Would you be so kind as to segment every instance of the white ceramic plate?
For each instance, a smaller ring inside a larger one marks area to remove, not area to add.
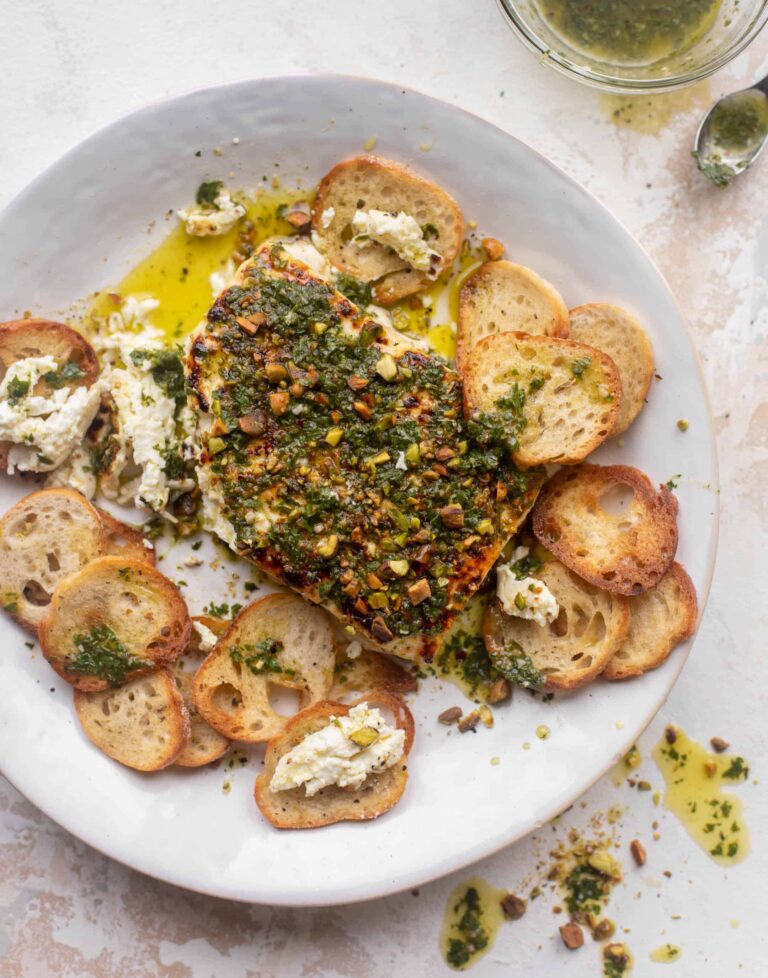
[[[311,186],[337,159],[360,152],[371,135],[378,135],[376,152],[411,163],[450,190],[483,231],[504,240],[512,256],[555,282],[570,306],[592,300],[614,301],[635,310],[650,331],[662,380],[654,384],[647,408],[623,440],[600,451],[599,461],[632,463],[662,482],[680,472],[680,559],[690,571],[703,605],[710,584],[717,530],[716,458],[707,403],[697,362],[682,316],[660,274],[628,233],[598,202],[559,170],[518,140],[457,108],[400,88],[365,80],[334,76],[265,79],[199,92],[144,109],[108,127],[77,147],[31,184],[0,216],[0,318],[11,319],[27,309],[52,316],[96,288],[116,281],[166,234],[165,214],[187,200],[201,179],[222,176],[234,187],[255,185],[263,174],[278,172],[286,186],[298,179]],[[312,832],[277,832],[262,820],[251,794],[259,757],[232,775],[232,792],[222,793],[223,769],[140,775],[109,761],[85,740],[73,713],[70,690],[24,642],[25,636],[4,618],[0,622],[0,764],[4,773],[29,799],[71,832],[95,847],[138,870],[191,889],[248,901],[290,905],[329,904],[375,897],[414,886],[462,867],[521,837],[565,808],[625,751],[658,710],[684,663],[688,648],[679,649],[660,670],[627,684],[597,684],[544,705],[519,691],[510,705],[496,710],[496,727],[461,736],[435,723],[438,712],[462,699],[452,686],[427,681],[412,702],[418,725],[407,793],[395,810],[371,824],[341,824]],[[218,593],[214,576],[189,589],[193,611]],[[24,490],[6,478],[0,485],[0,507],[4,511]],[[537,740],[534,729],[543,722],[552,729],[548,741]],[[680,416],[691,422],[685,435],[675,425]],[[215,145],[227,148],[224,158],[210,153]]]

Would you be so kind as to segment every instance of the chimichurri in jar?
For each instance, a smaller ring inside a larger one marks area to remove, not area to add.
[[[566,44],[595,58],[622,65],[650,64],[691,47],[711,28],[723,0],[677,0],[671,3],[660,0],[536,0],[539,13]]]

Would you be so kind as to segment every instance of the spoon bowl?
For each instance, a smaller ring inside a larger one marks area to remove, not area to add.
[[[694,154],[701,172],[719,186],[726,186],[735,177],[750,167],[758,157],[768,141],[768,78],[753,87],[723,96],[712,108],[702,122],[696,136]]]

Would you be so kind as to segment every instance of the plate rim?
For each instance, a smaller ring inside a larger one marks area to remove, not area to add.
[[[696,632],[677,652],[668,686],[648,708],[648,715],[642,723],[625,734],[620,753],[625,753],[650,725],[674,688],[693,648],[708,604],[716,565],[720,530],[720,472],[712,404],[694,334],[684,310],[655,260],[624,223],[598,197],[564,169],[523,139],[477,113],[413,87],[364,75],[329,72],[295,72],[287,74],[270,75],[187,89],[166,98],[149,99],[114,119],[96,128],[39,171],[0,208],[0,227],[10,212],[25,205],[52,171],[87,146],[132,119],[153,110],[202,97],[212,92],[244,90],[267,83],[313,84],[327,82],[338,82],[382,88],[430,102],[464,115],[514,141],[585,197],[626,234],[652,269],[679,317],[692,355],[708,423],[708,445],[713,478],[712,486],[713,506],[711,536],[704,573],[704,586],[699,595],[699,616]],[[176,870],[159,875],[155,870],[110,851],[108,841],[95,839],[53,814],[45,800],[39,800],[34,790],[23,790],[0,765],[0,772],[17,791],[57,825],[102,855],[155,880],[203,895],[250,904],[286,907],[329,907],[378,899],[435,881],[487,858],[519,841],[550,821],[590,790],[611,767],[611,762],[601,769],[575,793],[567,792],[553,800],[533,825],[501,839],[496,838],[463,850],[459,857],[449,855],[427,868],[365,888],[358,884],[333,896],[321,891],[305,901],[278,897],[259,897],[243,892],[227,892],[183,878]]]

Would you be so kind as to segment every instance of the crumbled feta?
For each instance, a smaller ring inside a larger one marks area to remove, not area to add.
[[[354,640],[349,643],[346,649],[346,657],[351,660],[358,659],[363,650],[362,643],[358,640]]]
[[[404,451],[399,451],[396,459],[395,468],[398,470],[407,471],[408,466],[407,465]]]
[[[328,229],[335,216],[335,208],[329,207],[322,211],[320,222],[323,229]]]
[[[168,455],[180,453],[185,460],[194,457],[195,413],[187,406],[178,411],[175,403],[154,380],[149,359],[135,364],[130,355],[138,351],[157,351],[165,348],[161,332],[151,324],[151,312],[160,305],[153,297],[140,299],[130,294],[124,299],[120,308],[111,314],[93,341],[102,358],[104,383],[113,400],[117,417],[114,436],[117,442],[117,451],[101,481],[101,488],[105,496],[121,504],[131,504],[160,513],[167,506],[171,490],[189,491],[195,484],[187,479],[179,482],[168,480],[165,471]]]
[[[355,235],[352,240],[360,247],[366,247],[372,242],[376,242],[392,249],[404,261],[415,269],[427,272],[433,277],[437,277],[442,264],[442,257],[429,247],[425,240],[422,229],[414,217],[404,212],[389,212],[373,209],[367,211],[357,210],[353,216],[351,224]]]
[[[533,621],[542,627],[556,619],[559,613],[559,604],[546,585],[541,580],[528,576],[520,578],[513,568],[514,564],[529,555],[528,547],[517,547],[510,563],[497,566],[497,594],[504,612],[510,615]]]
[[[224,515],[223,510],[224,499],[223,494],[208,466],[199,466],[197,470],[198,483],[202,494],[202,520],[203,528],[214,534],[232,549],[236,551],[237,539],[235,528]]]
[[[213,207],[207,207],[200,205],[192,208],[176,210],[177,215],[185,224],[185,228],[188,235],[197,237],[221,235],[232,229],[246,214],[246,208],[232,199],[229,191],[225,188],[221,188],[215,198]]]
[[[215,633],[202,622],[193,619],[192,626],[199,638],[199,644],[200,650],[207,653],[211,651],[216,646],[218,639]]]
[[[93,468],[93,460],[91,454],[83,445],[78,445],[67,460],[50,474],[46,480],[46,488],[68,487],[76,490],[88,499],[92,499],[96,495],[97,481]]]
[[[98,409],[103,388],[100,380],[90,387],[62,387],[45,396],[33,393],[43,374],[57,371],[61,365],[50,355],[35,357],[26,357],[10,365],[0,386],[0,441],[12,443],[8,456],[7,472],[21,471],[44,472],[51,471],[63,463],[81,442]]]
[[[165,470],[168,455],[176,443],[175,402],[167,396],[155,381],[150,372],[150,363],[136,365],[129,359],[125,367],[115,367],[108,369],[106,377],[117,414],[118,421],[116,435],[119,445],[115,461],[101,483],[105,495],[122,503],[134,501],[138,506],[161,512],[167,506],[170,489]],[[120,477],[136,468],[141,471],[126,484],[120,484]]]
[[[280,759],[270,782],[271,791],[280,791],[305,786],[307,796],[313,796],[323,788],[333,784],[343,787],[359,788],[369,774],[378,773],[396,764],[402,756],[405,738],[404,731],[388,725],[378,709],[371,709],[363,702],[352,708],[347,716],[332,717],[327,726],[307,736],[295,747]]]

